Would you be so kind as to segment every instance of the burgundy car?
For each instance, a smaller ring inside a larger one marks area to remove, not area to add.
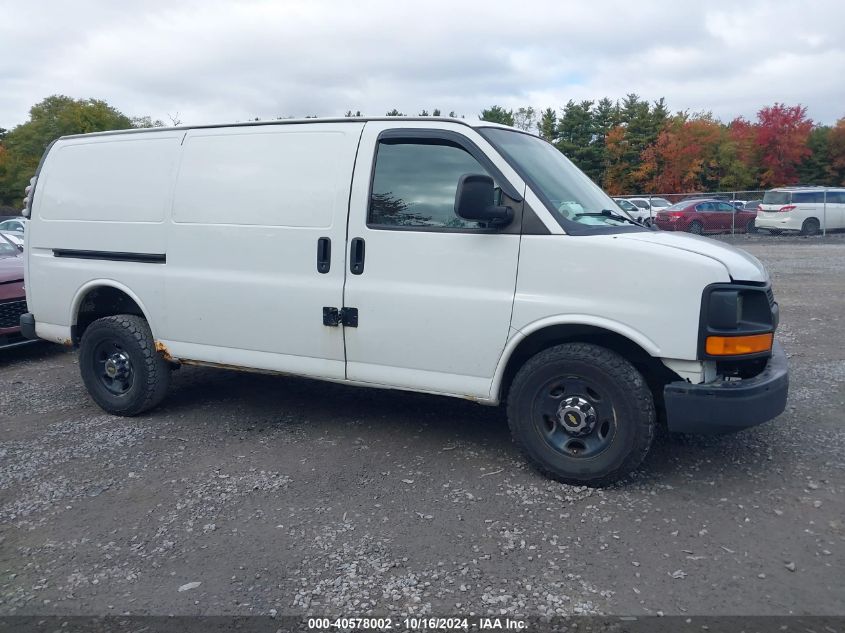
[[[0,348],[12,346],[30,342],[20,334],[19,317],[27,311],[24,288],[24,261],[20,249],[13,243],[0,234]]]
[[[660,230],[683,231],[697,234],[735,232],[741,233],[754,231],[754,221],[756,217],[756,210],[738,210],[730,203],[713,199],[693,199],[682,201],[659,212],[655,217],[655,224]]]

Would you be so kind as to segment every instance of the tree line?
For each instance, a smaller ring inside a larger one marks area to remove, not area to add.
[[[53,140],[65,135],[122,129],[163,126],[164,122],[148,117],[130,117],[122,113],[102,100],[94,99],[75,99],[60,95],[53,95],[34,105],[30,110],[28,121],[9,130],[0,127],[0,205],[15,210],[20,208],[25,189],[34,173],[45,150]]]
[[[633,93],[620,100],[570,101],[558,111],[548,108],[539,112],[530,107],[513,110],[493,106],[481,112],[481,119],[533,131],[554,145],[613,196],[635,193],[703,192],[758,189],[797,184],[845,186],[845,116],[832,126],[814,124],[802,105],[789,106],[778,103],[760,109],[752,122],[740,116],[725,124],[710,113],[670,112],[663,98],[650,103]]]
[[[630,93],[623,100],[569,101],[563,108],[538,110],[530,106],[510,110],[496,104],[480,112],[479,119],[508,125],[537,134],[549,141],[612,195],[729,190],[749,190],[800,183],[845,187],[845,116],[832,126],[814,124],[803,105],[788,106],[778,103],[762,108],[751,121],[739,116],[726,124],[709,113],[670,112],[663,98],[650,102]],[[146,116],[130,117],[100,99],[77,99],[55,94],[32,106],[28,121],[10,130],[0,128],[0,206],[19,208],[23,192],[48,145],[59,136],[109,130],[163,126],[163,122]],[[418,112],[417,116],[442,116],[440,108]],[[385,116],[406,116],[394,107]],[[360,111],[347,110],[345,117],[363,116]],[[170,122],[179,124],[178,113]],[[453,110],[447,116],[459,117]]]

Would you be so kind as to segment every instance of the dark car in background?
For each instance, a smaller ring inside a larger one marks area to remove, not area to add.
[[[737,209],[729,202],[712,198],[684,200],[661,211],[656,215],[654,224],[661,230],[689,232],[695,234],[703,234],[735,232],[739,233],[755,231],[754,221],[756,217],[756,212]]]
[[[19,247],[0,234],[0,348],[9,347],[30,342],[21,335],[19,322],[20,316],[27,311],[24,287],[24,260]]]

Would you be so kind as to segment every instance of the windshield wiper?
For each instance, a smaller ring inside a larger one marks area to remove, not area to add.
[[[582,217],[608,217],[617,220],[634,224],[638,226],[643,226],[641,223],[630,218],[618,214],[608,209],[605,209],[600,212],[583,213],[576,214],[575,218]]]

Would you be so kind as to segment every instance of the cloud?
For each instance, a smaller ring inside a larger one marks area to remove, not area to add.
[[[326,0],[166,2],[156,0],[132,4],[93,0],[38,2],[7,1],[0,4],[0,127],[11,127],[26,120],[28,107],[52,93],[102,98],[129,115],[178,116],[190,124],[297,115],[340,115],[348,109],[379,116],[394,107],[411,114],[435,108],[475,117],[487,105],[560,107],[570,99],[620,98],[631,91],[653,100],[665,95],[672,110],[711,111],[720,118],[753,117],[758,108],[776,101],[805,104],[815,120],[829,124],[845,114],[845,42],[840,32],[845,19],[845,4],[831,1],[808,3],[787,1],[689,3],[665,1],[571,3],[552,0],[511,3],[430,1],[418,7],[395,1],[365,0],[353,3]]]

